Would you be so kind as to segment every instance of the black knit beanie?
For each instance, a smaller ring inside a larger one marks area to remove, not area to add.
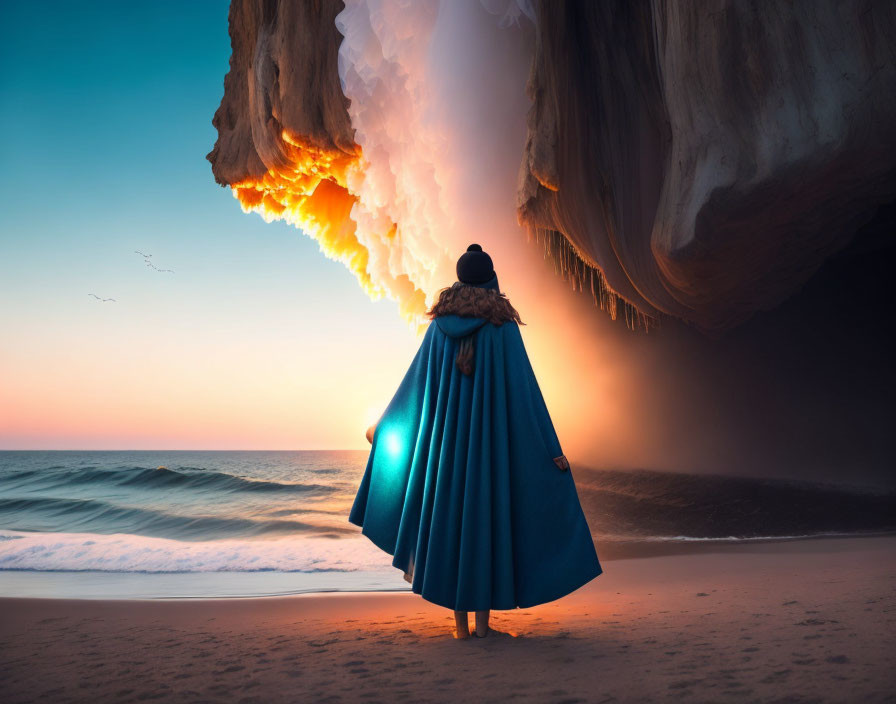
[[[456,268],[458,281],[466,284],[479,285],[488,282],[495,276],[492,260],[488,254],[483,251],[481,246],[477,244],[471,244],[463,255],[458,259]]]

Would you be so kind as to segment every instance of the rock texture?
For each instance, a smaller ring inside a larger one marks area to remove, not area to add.
[[[230,186],[245,212],[257,212],[267,220],[284,219],[316,239],[325,255],[343,262],[355,274],[363,288],[375,297],[383,293],[368,271],[368,252],[357,240],[356,227],[350,216],[357,199],[348,189],[350,174],[360,170],[360,149],[356,144],[338,74],[338,48],[342,38],[335,26],[335,16],[344,8],[341,0],[317,0],[313,2],[280,2],[276,0],[233,0],[228,17],[232,51],[222,102],[212,121],[220,136],[208,157],[218,184]]]
[[[784,3],[752,3],[729,0],[683,3],[673,0],[535,0],[535,49],[528,89],[532,100],[518,190],[518,220],[540,239],[561,270],[616,316],[620,305],[632,327],[669,313],[711,333],[725,330],[789,297],[885,203],[896,200],[896,5],[872,0],[796,0]],[[452,244],[435,235],[436,209],[439,192],[425,202],[415,195],[449,167],[402,139],[401,123],[382,106],[417,105],[438,88],[419,81],[428,65],[451,71],[457,56],[431,54],[432,23],[450,25],[452,5],[353,4],[340,20],[342,1],[233,0],[229,13],[233,52],[223,100],[213,120],[220,136],[209,157],[217,182],[231,187],[245,210],[292,222],[317,239],[326,255],[344,262],[374,298],[386,294],[401,301],[403,314],[419,316]],[[418,173],[406,192],[383,186]],[[350,46],[339,55],[345,32]],[[485,108],[493,96],[477,96]],[[342,89],[353,89],[351,105]],[[497,21],[485,11],[482,21]]]
[[[700,3],[567,0],[537,3],[537,39],[529,89],[533,102],[519,188],[519,220],[536,232],[567,274],[580,281],[598,278],[598,296],[612,308],[617,294],[647,316],[668,312],[708,331],[724,330],[779,302],[801,286],[828,256],[844,246],[880,205],[896,197],[896,6],[886,2],[803,0],[786,3],[749,3],[722,0]]]
[[[291,145],[283,138],[284,130],[303,146],[329,154],[332,158],[353,157],[357,152],[347,108],[349,103],[340,89],[337,65],[337,51],[342,38],[336,29],[334,19],[343,6],[342,0],[320,0],[312,3],[271,0],[234,0],[230,6],[229,21],[232,49],[229,71],[225,78],[223,99],[212,121],[220,136],[208,157],[217,183],[229,186],[250,179],[260,179],[268,170],[291,166]]]

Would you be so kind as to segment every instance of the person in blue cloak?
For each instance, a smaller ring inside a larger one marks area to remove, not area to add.
[[[602,573],[571,473],[528,358],[519,329],[520,316],[500,289],[490,256],[474,243],[457,261],[457,282],[442,291],[428,314],[431,320],[417,354],[380,420],[366,432],[372,448],[349,518],[376,545],[393,557],[392,564],[403,571],[414,592],[431,602],[455,611],[457,638],[469,638],[468,611],[476,612],[476,636],[487,636],[489,611],[531,607],[563,597]]]

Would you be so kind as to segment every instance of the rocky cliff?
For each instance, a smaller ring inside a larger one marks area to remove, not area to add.
[[[896,196],[896,4],[885,2],[818,0],[754,4],[729,0],[694,3],[567,0],[537,3],[536,45],[529,90],[533,103],[520,181],[519,217],[542,238],[570,277],[582,279],[598,268],[607,287],[648,315],[666,312],[712,332],[735,326],[755,312],[776,305],[800,287],[830,254],[843,247],[880,206]]]
[[[531,104],[518,184],[518,221],[534,233],[561,270],[615,316],[621,302],[632,326],[669,314],[711,333],[727,329],[789,297],[883,205],[896,199],[896,7],[883,1],[797,0],[779,3],[576,0],[505,3],[488,0],[482,22],[504,12],[501,25],[508,33],[528,23],[531,72],[528,87]],[[229,16],[233,52],[222,103],[213,120],[220,137],[209,157],[217,182],[231,187],[245,209],[289,220],[319,240],[323,252],[346,263],[371,295],[387,294],[402,302],[405,313],[417,316],[434,292],[435,272],[448,272],[456,244],[439,233],[438,193],[416,203],[414,189],[440,188],[439,163],[451,158],[450,146],[440,152],[421,136],[417,153],[401,140],[401,115],[388,115],[389,105],[404,105],[408,135],[430,119],[425,94],[435,64],[450,68],[453,58],[436,52],[446,15],[435,0],[391,10],[388,1],[353,6],[350,14],[339,1],[233,0]],[[357,144],[351,114],[363,119],[369,145]],[[394,182],[386,189],[366,176],[371,171]],[[415,181],[398,178],[412,160]],[[457,34],[456,51],[462,54],[464,33]],[[517,247],[527,246],[521,231]]]

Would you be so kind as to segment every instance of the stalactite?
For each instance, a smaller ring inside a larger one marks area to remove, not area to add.
[[[627,327],[632,330],[640,330],[648,332],[660,324],[660,316],[646,314],[620,296],[608,285],[605,277],[599,268],[592,266],[581,257],[563,234],[555,230],[535,227],[528,227],[529,237],[542,247],[544,257],[550,260],[556,274],[570,281],[573,290],[585,293],[585,285],[587,281],[594,304],[609,315],[613,321],[617,319],[621,308]]]

